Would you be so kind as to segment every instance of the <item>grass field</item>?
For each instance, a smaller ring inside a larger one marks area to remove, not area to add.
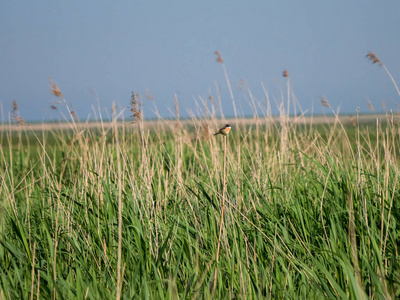
[[[222,122],[215,119],[194,119],[191,125],[181,126],[179,120],[147,128],[141,122],[127,126],[110,126],[108,131],[97,128],[85,129],[80,123],[70,123],[71,130],[33,132],[26,126],[15,132],[3,132],[1,153],[1,216],[0,277],[2,298],[113,298],[120,292],[123,298],[255,298],[394,298],[399,296],[400,271],[398,254],[400,214],[399,173],[399,128],[388,114],[387,121],[346,127],[338,121],[323,125],[310,124],[300,125],[255,118],[252,125],[233,125],[232,134],[226,136],[212,136]]]
[[[245,122],[239,119],[230,120],[232,131],[228,136],[212,136],[225,122],[209,112],[202,117],[183,122],[179,118],[178,104],[175,120],[153,122],[151,126],[144,122],[133,96],[132,107],[136,123],[121,125],[114,110],[114,122],[89,127],[73,118],[68,123],[68,130],[57,127],[36,131],[21,121],[17,130],[5,127],[1,134],[0,162],[0,299],[85,299],[179,299],[256,299],[333,299],[387,299],[400,297],[400,263],[398,253],[400,229],[399,151],[400,129],[395,116],[389,113],[380,118],[370,115],[371,122],[361,122],[357,115],[345,122],[336,115],[327,123],[304,122],[304,116],[290,119],[283,109],[277,120],[267,113],[261,117],[256,114]]]

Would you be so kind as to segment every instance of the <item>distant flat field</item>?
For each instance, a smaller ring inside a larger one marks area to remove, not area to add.
[[[48,130],[72,129],[74,126],[72,122],[56,122],[52,123],[48,122],[42,123],[28,123],[24,125],[12,124],[0,124],[0,131],[12,131],[26,129],[37,131]],[[316,116],[299,116],[295,117],[293,116],[289,117],[289,123],[308,124],[326,124],[335,123],[336,117],[332,115],[318,115]],[[273,117],[245,118],[240,118],[236,121],[242,125],[251,125],[256,123],[261,124],[272,122],[279,122],[280,118],[278,115]],[[359,121],[362,123],[376,122],[377,118],[381,122],[390,118],[390,115],[380,114],[368,114],[364,115],[359,115]],[[97,128],[101,127],[108,128],[113,124],[110,122],[84,122],[82,121],[75,124],[80,128]],[[150,128],[158,124],[172,124],[176,123],[176,119],[165,119],[163,120],[154,120],[144,121],[144,126]],[[346,115],[339,115],[338,118],[340,122],[346,125],[354,124],[356,116]],[[226,119],[213,119],[213,122],[221,123],[230,123],[235,124],[236,122],[234,118],[230,118]],[[185,119],[180,121],[184,125],[188,125],[193,124],[193,119]],[[128,120],[124,122],[118,122],[118,126],[128,126],[134,124]],[[201,119],[196,119],[196,121],[201,121]]]

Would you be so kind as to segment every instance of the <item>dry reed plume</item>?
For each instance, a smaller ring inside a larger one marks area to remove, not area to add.
[[[372,64],[377,64],[384,69],[392,81],[394,85],[399,96],[400,96],[400,91],[395,80],[394,79],[392,75],[387,68],[374,52],[370,52],[365,56],[369,59],[368,60],[372,62]]]
[[[17,124],[22,126],[23,125],[27,125],[26,121],[21,117],[20,117],[18,112],[19,108],[17,102],[14,100],[13,99],[12,105],[12,109],[11,113],[13,117],[13,120],[16,120]]]
[[[64,98],[64,97],[59,88],[51,77],[49,75],[49,79],[51,87],[51,88],[50,92],[55,96],[60,98]]]
[[[373,112],[375,112],[374,108],[369,100],[367,100],[367,102],[369,109]]]
[[[320,102],[322,106],[330,108],[331,106],[328,101],[325,97],[321,97],[320,100]]]
[[[213,53],[217,55],[217,62],[222,63],[223,65],[223,60],[219,51],[216,51]]]
[[[70,114],[75,120],[79,120],[79,118],[75,112],[76,111],[71,111]]]
[[[16,101],[14,100],[12,103],[12,108],[13,108],[12,112],[15,113],[18,111],[18,105]]]
[[[140,121],[142,116],[141,113],[141,111],[139,107],[142,105],[141,100],[140,102],[141,98],[140,95],[134,91],[132,91],[131,99],[130,104],[131,104],[131,108],[130,110],[133,114],[134,115],[130,116],[134,118],[134,122]]]
[[[378,65],[382,67],[383,65],[382,61],[381,61],[375,53],[371,52],[369,52],[366,56],[372,63],[373,64],[377,63]]]
[[[288,78],[289,76],[289,74],[287,70],[284,70],[282,75],[284,78]]]
[[[27,125],[26,121],[21,117],[19,116],[14,116],[13,119],[17,121],[17,124],[21,126],[23,125]]]

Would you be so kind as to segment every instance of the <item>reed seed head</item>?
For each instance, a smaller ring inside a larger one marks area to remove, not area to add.
[[[18,109],[18,105],[16,101],[14,100],[13,99],[12,106],[12,110],[13,108],[12,112],[15,113],[16,113],[16,112]]]
[[[55,83],[53,79],[50,76],[49,79],[51,88],[50,92],[55,96],[60,98],[64,98],[63,95],[58,87]]]
[[[133,116],[135,120],[136,121],[140,121],[142,117],[141,111],[134,111],[130,110],[132,111],[134,115]]]
[[[375,111],[374,108],[369,100],[367,100],[367,103],[369,108],[373,113]]]
[[[331,107],[328,101],[325,97],[321,97],[320,100],[322,106],[327,107]]]
[[[132,91],[130,103],[131,104],[131,108],[130,111],[134,114],[130,117],[133,117],[135,122],[138,121],[140,121],[142,116],[140,108],[138,107],[142,105],[142,104],[140,100],[141,98],[139,94],[134,91]]]
[[[223,63],[223,60],[219,51],[216,51],[213,53],[217,55],[217,62],[222,63]]]
[[[378,63],[377,64],[382,67],[383,65],[382,61],[378,58],[376,54],[372,52],[370,52],[365,56],[369,59],[368,60],[372,62],[372,64]]]
[[[16,114],[13,118],[15,121],[16,119],[17,124],[20,126],[27,125],[26,121],[21,117],[17,115]]]
[[[288,78],[289,76],[289,74],[287,70],[284,70],[282,75],[284,78]]]
[[[71,111],[70,114],[74,119],[79,120],[79,118],[75,112],[76,111]]]

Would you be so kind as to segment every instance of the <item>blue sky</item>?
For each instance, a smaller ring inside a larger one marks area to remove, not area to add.
[[[0,100],[2,107],[2,118],[7,122],[12,100],[18,101],[20,116],[27,120],[55,119],[60,112],[49,110],[50,101],[58,100],[50,94],[48,75],[53,78],[76,113],[83,119],[94,118],[93,107],[97,107],[97,101],[90,90],[96,93],[103,113],[110,110],[114,101],[121,109],[129,105],[131,91],[136,91],[143,96],[144,115],[148,118],[154,117],[155,104],[163,117],[171,117],[174,105],[174,94],[178,97],[181,114],[187,116],[189,111],[197,112],[195,101],[210,96],[217,97],[216,86],[220,88],[224,115],[233,115],[232,105],[221,64],[217,63],[214,51],[218,50],[222,55],[232,87],[239,114],[252,115],[247,94],[239,88],[241,78],[246,81],[255,99],[264,105],[266,101],[261,82],[268,91],[275,112],[275,101],[280,101],[281,91],[286,94],[286,84],[281,72],[288,69],[293,92],[305,111],[324,112],[318,98],[324,95],[335,109],[339,107],[342,113],[355,113],[357,105],[364,112],[368,112],[367,99],[378,111],[382,111],[382,101],[386,102],[387,108],[397,110],[400,99],[392,82],[383,69],[368,62],[365,56],[369,51],[375,52],[400,84],[400,17],[400,1],[392,0],[379,2],[370,0],[356,1],[240,1],[236,0],[202,1],[73,1],[43,1],[5,1],[0,12]],[[147,88],[154,100],[149,102],[144,96]]]

